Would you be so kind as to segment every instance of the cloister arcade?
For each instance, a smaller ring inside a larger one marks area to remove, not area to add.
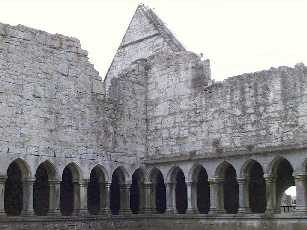
[[[207,171],[206,165],[198,162],[190,164],[191,167],[177,165],[168,167],[151,166],[138,168],[134,170],[128,169],[123,166],[116,166],[110,172],[104,167],[98,164],[91,168],[88,178],[85,178],[81,167],[76,163],[68,163],[61,172],[54,164],[47,160],[38,165],[34,173],[25,160],[19,158],[11,162],[6,171],[6,175],[1,175],[0,186],[0,214],[10,216],[29,216],[34,215],[39,216],[60,215],[64,216],[87,215],[108,215],[167,214],[207,214],[211,215],[230,214],[273,214],[280,213],[281,198],[285,190],[292,186],[296,186],[296,212],[307,212],[306,192],[307,187],[305,163],[299,170],[293,166],[289,160],[283,157],[274,157],[266,166],[253,159],[247,159],[239,166],[228,161],[219,161]]]

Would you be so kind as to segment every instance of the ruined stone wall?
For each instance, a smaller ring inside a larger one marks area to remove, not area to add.
[[[202,69],[199,61],[192,54],[183,53],[174,55],[163,55],[152,60],[152,68],[149,75],[148,108],[149,123],[148,136],[149,142],[148,155],[158,157],[191,154],[204,154],[210,156],[217,156],[223,152],[230,151],[235,152],[239,150],[254,150],[258,148],[265,148],[301,144],[306,140],[306,102],[307,96],[305,91],[307,68],[302,65],[298,65],[294,68],[285,67],[273,68],[269,70],[237,76],[206,86],[205,82],[199,81],[198,75],[202,76],[198,69]]]
[[[117,78],[122,71],[126,68],[133,62],[139,59],[143,59],[162,51],[171,51],[175,49],[165,38],[161,33],[165,32],[164,24],[160,21],[157,22],[158,19],[151,10],[141,5],[137,9],[131,21],[124,37],[109,68],[108,72],[106,76],[105,81],[107,92],[111,86],[111,82],[113,78]]]
[[[86,157],[86,155],[104,155],[109,145],[105,130],[112,129],[110,127],[108,107],[112,111],[112,106],[104,100],[104,91],[101,79],[91,63],[89,63],[86,51],[82,50],[78,40],[60,35],[55,35],[21,26],[11,26],[0,23],[0,121],[1,125],[0,140],[0,148],[1,154],[21,154],[38,156],[63,157]]]
[[[138,60],[122,71],[118,77],[113,79],[110,87],[108,96],[113,103],[114,107],[114,112],[112,125],[114,133],[113,141],[113,151],[117,153],[116,157],[122,160],[129,156],[137,160],[133,162],[140,164],[139,160],[145,156],[147,150],[146,148],[147,142],[146,138],[147,126],[146,122],[147,116],[147,108],[146,104],[147,92],[147,76],[148,68],[147,61],[145,60]]]

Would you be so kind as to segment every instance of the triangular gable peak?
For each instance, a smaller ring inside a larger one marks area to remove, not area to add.
[[[119,47],[116,53],[110,66],[105,79],[106,88],[108,92],[112,79],[118,77],[118,75],[123,69],[127,68],[130,64],[136,60],[146,58],[150,56],[163,50],[172,51],[172,52],[185,51],[185,49],[183,46],[175,37],[165,25],[159,17],[149,8],[141,4],[137,8]]]

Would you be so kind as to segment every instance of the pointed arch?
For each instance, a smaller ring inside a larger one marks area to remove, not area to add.
[[[79,184],[82,180],[82,173],[80,168],[76,163],[72,162],[68,164],[67,164],[62,173],[62,179],[60,187],[60,208],[62,215],[66,216],[70,216],[78,213],[74,213],[74,211],[78,211],[80,208],[80,184]]]
[[[192,188],[192,194],[191,199],[192,207],[198,210],[199,213],[206,214],[209,212],[210,206],[210,188],[208,180],[208,176],[207,172],[203,166],[199,164],[195,164],[192,168],[190,172],[190,177],[193,185]]]
[[[50,203],[49,205],[50,197],[50,193],[55,191],[50,191],[50,188],[49,181],[54,180],[58,177],[56,169],[52,163],[48,160],[46,160],[39,165],[36,170],[35,177],[35,181],[33,187],[33,206],[35,214],[39,216],[45,216],[48,214]]]
[[[225,174],[225,170],[229,167],[233,167],[228,161],[224,161],[220,163],[216,168],[215,173],[214,172],[215,177],[222,178],[224,178]]]
[[[173,166],[168,172],[167,176],[166,180],[167,178],[167,182],[174,183],[176,183],[176,177],[178,173],[182,173],[185,178],[185,176],[184,171],[178,166]]]
[[[4,208],[8,216],[18,216],[21,214],[23,207],[24,201],[23,192],[23,181],[27,178],[31,177],[32,175],[29,165],[23,159],[19,158],[18,158],[9,164],[9,165],[7,169],[7,179],[5,184],[4,199]]]
[[[18,167],[21,173],[21,175],[22,179],[27,178],[31,178],[33,174],[31,170],[31,168],[27,162],[23,159],[22,158],[18,158],[14,160],[8,165],[7,171],[9,167],[9,166],[13,164],[16,164]]]
[[[292,186],[295,186],[295,181],[293,176],[293,172],[294,170],[292,165],[289,160],[283,157],[279,156],[277,156],[277,157],[273,159],[268,168],[268,170],[275,180],[273,185],[274,187],[273,193],[275,193],[273,197],[273,201],[275,212],[280,212],[281,210],[281,206],[283,206],[282,202],[282,198],[286,189]]]
[[[183,171],[180,167],[176,166],[175,166],[171,168],[168,174],[168,181],[173,184],[175,188],[173,192],[171,193],[173,197],[172,200],[174,200],[177,213],[179,214],[183,214],[186,212],[187,208],[187,188],[185,180],[185,176]]]
[[[91,172],[95,171],[99,177],[99,182],[109,182],[109,176],[107,170],[100,164],[98,164],[94,166],[91,170]]]
[[[103,213],[106,207],[106,196],[108,196],[106,188],[106,184],[108,181],[108,177],[107,172],[103,166],[99,164],[96,164],[92,169],[90,173],[90,178],[87,189],[87,205],[89,213],[93,215],[98,215],[99,213]]]
[[[151,202],[150,206],[151,206],[153,212],[162,213],[164,213],[166,209],[166,189],[162,172],[158,168],[154,167],[154,168],[150,170],[149,175],[149,179],[151,183]]]
[[[128,190],[122,186],[126,186],[127,180],[129,183],[130,179],[130,175],[126,169],[122,166],[118,166],[113,172],[112,176],[112,180],[110,188],[110,208],[113,215],[117,215],[122,211],[127,211],[123,209],[129,208],[125,206],[127,206],[127,197],[127,195],[129,199],[129,194],[127,194]]]
[[[248,159],[243,165],[240,173],[242,178],[246,178],[248,183],[248,197],[250,210],[254,213],[264,213],[266,209],[266,185],[264,177],[264,173],[263,168],[259,162],[255,160],[251,159]]]
[[[219,191],[219,192],[218,196],[223,200],[224,206],[226,213],[236,213],[238,212],[239,204],[239,186],[237,180],[237,176],[235,168],[228,162],[224,161],[218,165],[215,172],[215,176],[223,179],[223,192]]]
[[[135,170],[132,176],[132,183],[130,187],[130,207],[133,214],[136,214],[144,212],[145,196],[144,186],[145,174],[144,170],[141,168],[139,168]]]
[[[70,163],[66,165],[67,166],[63,169],[62,176],[63,174],[63,173],[66,168],[69,169],[72,175],[73,181],[80,181],[84,178],[83,177],[82,171],[80,167],[77,163],[74,162],[70,162]]]

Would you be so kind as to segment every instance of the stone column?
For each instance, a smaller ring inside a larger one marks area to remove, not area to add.
[[[111,183],[105,182],[103,182],[99,184],[100,186],[100,206],[99,215],[107,215],[111,214],[110,205],[110,189]]]
[[[72,215],[76,215],[76,216],[80,214],[80,184],[79,180],[74,180],[73,183],[73,210]]]
[[[296,174],[295,176],[296,194],[296,208],[295,212],[300,213],[307,213],[306,191],[306,174]]]
[[[268,176],[265,176],[266,188],[266,198],[267,202],[266,209],[266,214],[272,214],[276,212],[276,181],[274,177],[270,176],[266,175]]]
[[[0,176],[0,216],[6,216],[6,213],[4,207],[4,198],[5,188],[5,184],[7,177],[5,176]]]
[[[239,206],[238,213],[250,213],[249,200],[248,182],[249,181],[245,178],[238,178],[237,180],[239,187]]]
[[[210,188],[210,209],[209,214],[214,214],[223,213],[225,212],[224,207],[224,203],[223,184],[223,179],[221,178],[213,178],[209,180]]]
[[[49,208],[48,215],[61,215],[60,208],[60,181],[54,180],[49,180]]]
[[[121,184],[120,187],[120,208],[119,213],[123,215],[126,215],[131,214],[130,203],[130,188],[131,184]]]
[[[79,214],[84,216],[89,214],[87,206],[87,187],[88,189],[89,180],[88,179],[84,179],[79,185],[80,191],[80,209]]]
[[[198,213],[197,204],[197,198],[196,183],[194,182],[186,182],[187,190],[187,213],[189,214],[193,214]]]
[[[144,201],[145,201],[144,204],[144,213],[149,214],[153,212],[152,207],[152,192],[151,194],[152,190],[152,183],[150,182],[148,183],[144,183],[144,196],[145,194]]]
[[[167,206],[166,211],[168,214],[174,214],[175,212],[176,207],[175,206],[175,184],[171,182],[166,184],[166,201],[167,205],[165,206]]]
[[[145,212],[145,201],[146,203],[145,198],[145,186],[143,182],[140,182],[139,185],[139,193],[140,197],[139,204],[139,213],[142,214]]]
[[[33,185],[35,181],[35,178],[24,178],[23,181],[23,208],[21,214],[21,215],[25,216],[34,215],[33,202]]]

